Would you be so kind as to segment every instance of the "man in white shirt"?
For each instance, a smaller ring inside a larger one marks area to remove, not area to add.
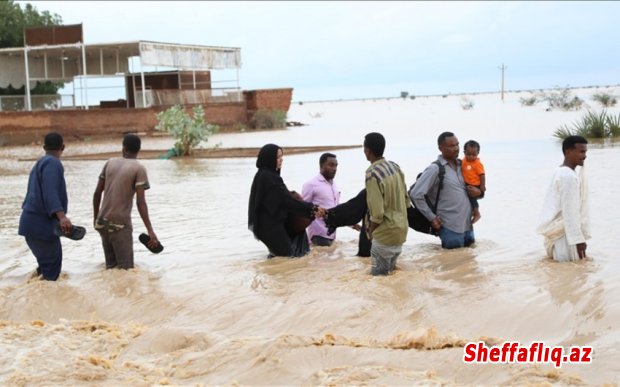
[[[335,207],[339,204],[340,196],[340,192],[334,182],[334,178],[336,174],[338,163],[335,155],[331,153],[325,153],[320,156],[319,162],[320,166],[320,173],[316,176],[305,183],[302,188],[302,197],[304,201],[311,202],[323,208],[331,208]],[[335,238],[336,233],[328,234],[327,227],[322,219],[316,218],[307,229],[308,237],[314,246],[330,246]]]
[[[560,261],[575,261],[586,257],[586,240],[590,238],[587,185],[583,167],[587,149],[587,140],[580,136],[569,136],[563,141],[562,148],[564,159],[563,164],[555,171],[545,197],[541,219],[537,232],[543,235],[545,247],[548,257]],[[577,173],[576,166],[580,167]]]

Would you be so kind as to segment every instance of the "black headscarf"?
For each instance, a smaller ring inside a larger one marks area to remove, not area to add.
[[[280,170],[276,169],[277,165],[277,152],[281,149],[278,145],[272,144],[266,144],[260,149],[256,163],[258,170],[255,175],[252,183],[248,211],[248,228],[253,231],[254,235],[257,236],[257,218],[259,209],[262,203],[268,208],[277,206],[278,203],[264,203],[268,193],[276,186],[285,185],[280,175]]]
[[[261,169],[263,168],[274,171],[278,174],[280,174],[280,170],[275,168],[277,168],[277,152],[282,148],[275,144],[266,144],[261,148],[257,157],[256,166],[257,168]]]

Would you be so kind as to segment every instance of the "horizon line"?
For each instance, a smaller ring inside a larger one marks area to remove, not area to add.
[[[465,92],[451,93],[453,92],[433,94],[411,95],[407,95],[407,97],[397,96],[372,97],[354,98],[325,99],[313,100],[292,100],[290,104],[318,103],[329,102],[350,102],[355,101],[378,100],[403,99],[413,99],[422,98],[441,97],[446,98],[450,96],[477,95],[486,94],[497,94],[501,93],[501,89],[496,91]],[[513,93],[538,91],[560,89],[580,89],[620,87],[620,84],[615,84],[611,85],[599,85],[577,86],[568,86],[564,87],[558,86],[547,88],[519,89],[505,90],[504,93]]]

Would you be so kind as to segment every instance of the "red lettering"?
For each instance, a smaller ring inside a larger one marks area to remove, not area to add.
[[[476,356],[476,344],[474,343],[468,343],[465,347],[465,351],[463,359],[464,362],[468,363],[473,362]]]
[[[487,346],[482,342],[478,342],[478,353],[476,361],[479,362],[486,363],[488,360],[488,353],[489,351]]]
[[[581,358],[581,362],[584,363],[591,363],[592,361],[591,354],[593,350],[593,348],[588,346],[583,346],[582,349],[583,354]]]
[[[519,347],[518,349],[517,362],[521,362],[524,363],[528,361],[528,351],[526,347]]]
[[[563,348],[561,347],[554,347],[551,351],[551,359],[553,363],[554,361],[554,366],[557,368],[561,368],[562,364],[562,356]],[[547,348],[547,354],[550,348]]]
[[[499,361],[500,353],[500,349],[497,347],[492,347],[490,350],[489,359],[490,361],[495,363]]]
[[[579,346],[570,347],[570,350],[566,350],[561,346],[547,347],[544,342],[534,342],[527,346],[521,346],[519,342],[505,342],[500,346],[495,346],[489,347],[482,341],[470,342],[465,345],[463,359],[464,363],[505,363],[509,362],[526,363],[551,363],[557,368],[561,368],[564,363],[591,363],[593,350],[592,346],[577,347]]]
[[[512,342],[510,348],[510,362],[514,362],[515,354],[516,351],[519,344],[518,342]]]
[[[571,347],[570,352],[570,361],[575,363],[580,361],[580,352],[581,352],[579,347]]]
[[[539,363],[542,362],[543,362],[543,353],[544,355],[545,362],[546,362],[548,358],[548,349],[544,347],[544,344],[541,344],[540,349],[538,353],[538,359],[537,359]]]
[[[534,362],[534,356],[538,350],[539,344],[538,342],[534,342],[530,347],[530,355],[529,362]]]

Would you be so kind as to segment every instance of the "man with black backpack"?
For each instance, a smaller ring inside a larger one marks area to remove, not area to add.
[[[418,179],[409,194],[414,205],[419,212],[430,221],[432,228],[437,231],[442,243],[442,247],[448,249],[458,248],[471,245],[475,240],[472,224],[472,211],[469,197],[480,197],[480,190],[475,187],[465,185],[461,169],[461,161],[458,157],[460,148],[457,137],[451,132],[442,132],[438,138],[438,147],[441,153],[436,161],[426,168]]]

